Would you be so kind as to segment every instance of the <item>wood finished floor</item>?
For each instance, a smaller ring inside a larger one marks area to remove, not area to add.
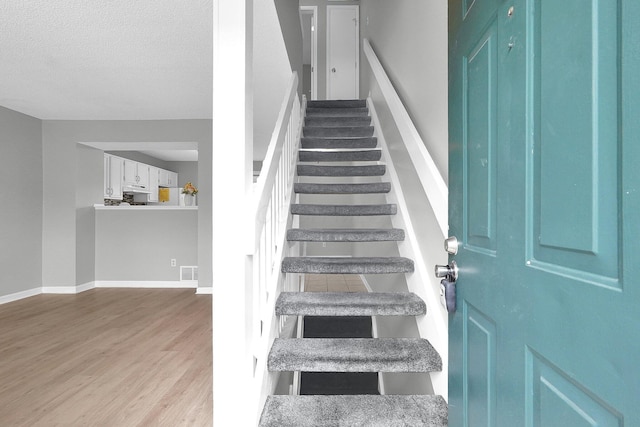
[[[76,295],[40,295],[0,306],[0,426],[212,426],[211,295],[194,295],[193,290],[159,290],[95,289]]]

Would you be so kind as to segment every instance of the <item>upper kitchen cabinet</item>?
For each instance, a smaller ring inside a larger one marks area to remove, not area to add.
[[[150,166],[148,165],[125,159],[124,162],[124,173],[123,177],[124,185],[124,191],[143,192],[149,192],[150,183],[149,180],[149,170]]]
[[[150,193],[147,200],[149,202],[159,202],[159,183],[160,169],[149,165],[149,183],[150,183],[149,187]]]
[[[160,169],[159,174],[159,187],[178,187],[178,174],[174,172],[166,170]]]
[[[124,159],[107,154],[104,154],[104,198],[107,199],[122,200],[123,196],[122,178],[124,163]]]

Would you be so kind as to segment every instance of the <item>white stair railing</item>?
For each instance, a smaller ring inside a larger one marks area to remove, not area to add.
[[[424,300],[427,306],[427,315],[417,317],[417,325],[421,337],[428,339],[441,356],[443,364],[442,372],[431,373],[431,379],[434,392],[448,400],[448,315],[440,301],[440,285],[433,273],[433,267],[439,260],[427,260],[420,246],[399,177],[393,162],[373,101],[369,97],[368,102],[376,135],[383,154],[382,159],[387,166],[388,174],[393,189],[387,198],[389,203],[398,204],[398,214],[392,217],[393,227],[405,229],[406,239],[398,245],[400,255],[414,260],[415,272],[406,276],[409,291],[414,292]],[[383,98],[399,131],[403,143],[410,157],[434,213],[435,220],[442,235],[420,237],[431,239],[436,244],[441,245],[448,228],[448,190],[446,184],[441,176],[392,84],[367,39],[363,41],[365,55],[371,67],[372,75],[379,87]]]
[[[275,391],[279,374],[268,372],[266,364],[269,350],[275,338],[279,337],[287,320],[286,316],[275,317],[275,301],[281,291],[299,291],[296,275],[281,273],[281,261],[286,256],[296,256],[300,245],[290,245],[286,240],[286,230],[293,225],[293,217],[290,213],[290,206],[294,197],[293,188],[295,173],[296,158],[300,143],[306,100],[303,96],[302,106],[297,94],[298,76],[294,71],[284,98],[261,171],[254,188],[255,230],[248,251],[252,266],[252,277],[246,277],[247,283],[251,283],[251,288],[248,293],[251,297],[252,311],[252,318],[249,324],[254,364],[253,381],[253,390],[258,408],[262,408],[267,396]]]

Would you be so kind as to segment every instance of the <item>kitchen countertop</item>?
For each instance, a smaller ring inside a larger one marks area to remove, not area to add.
[[[120,211],[127,210],[164,210],[162,211],[171,210],[197,210],[199,206],[178,206],[148,205],[119,206],[107,206],[100,204],[95,204],[94,207],[97,210],[116,210]]]

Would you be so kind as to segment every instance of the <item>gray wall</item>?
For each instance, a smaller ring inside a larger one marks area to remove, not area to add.
[[[96,257],[96,270],[95,277],[97,281],[179,281],[179,265],[197,265],[198,261],[197,249],[198,237],[198,210],[128,210],[124,208],[105,210],[97,210],[95,223]],[[177,266],[171,268],[170,259],[176,259]]]
[[[41,139],[42,129],[40,120],[5,108],[0,106],[0,199],[2,203],[0,222],[0,296],[42,287],[42,271],[41,267],[42,255],[42,144]]]
[[[188,182],[192,182],[193,186],[194,184],[200,191],[200,186],[198,172],[198,162],[178,161],[173,162],[166,162],[168,166],[167,169],[178,173],[178,186],[182,187]]]
[[[76,144],[76,152],[77,176],[75,181],[76,207],[76,284],[85,284],[95,281],[95,213],[93,205],[103,203],[103,178],[104,156],[102,151],[80,144]],[[70,185],[67,190],[73,192],[75,187]]]
[[[298,3],[291,0],[274,0],[284,40],[292,71],[297,72],[300,80],[298,88],[298,92],[300,96],[302,95],[303,51],[302,31]]]
[[[212,211],[211,188],[209,184],[212,178],[211,167],[212,148],[211,143],[211,120],[164,120],[156,121],[42,121],[44,195],[43,199],[42,262],[42,284],[47,287],[80,285],[86,283],[91,273],[78,268],[78,252],[92,251],[90,239],[85,234],[92,232],[80,209],[88,208],[90,201],[83,201],[81,205],[76,204],[76,195],[85,184],[76,181],[84,164],[78,161],[78,142],[154,142],[173,141],[198,142],[199,155],[198,180],[199,184],[198,211],[198,243],[197,248],[200,286],[211,286],[212,274],[211,266],[212,246],[211,215]],[[97,170],[102,171],[102,162]]]
[[[326,81],[327,77],[326,70],[326,64],[327,18],[327,5],[359,5],[361,1],[341,1],[315,0],[299,0],[299,6],[318,6],[317,29],[317,61],[318,97],[319,100],[326,99]],[[385,0],[391,5],[395,5],[396,1]],[[367,93],[361,93],[361,98]],[[362,30],[362,21],[359,26]],[[363,17],[361,9],[361,19]],[[418,3],[414,1],[413,3]]]
[[[276,121],[291,78],[291,67],[274,1],[254,1],[253,50],[253,94],[253,161],[260,161],[264,160],[275,126]]]
[[[447,0],[420,1],[410,0],[362,0],[360,12],[361,18],[361,38],[368,38],[373,48],[415,124],[417,129],[443,177],[448,181],[448,71]],[[361,97],[366,97],[372,89],[368,63],[362,54],[361,63]],[[374,102],[380,99],[377,95]]]

